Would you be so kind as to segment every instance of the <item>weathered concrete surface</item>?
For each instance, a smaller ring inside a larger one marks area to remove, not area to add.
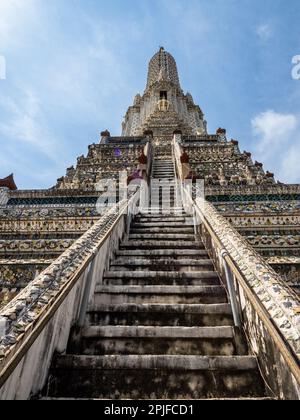
[[[141,355],[195,355],[218,356],[232,356],[237,354],[234,338],[234,329],[230,327],[208,327],[204,328],[196,327],[189,328],[185,327],[129,327],[109,326],[107,327],[88,327],[83,333],[82,347],[78,350],[79,354],[88,355],[128,355],[132,354]]]
[[[163,302],[167,304],[202,304],[225,303],[227,302],[227,295],[223,287],[219,286],[163,286],[160,285],[156,286],[103,286],[103,288],[96,289],[95,300],[95,304],[120,304],[124,303],[141,304],[149,303],[151,304]]]
[[[182,356],[128,356],[82,357],[68,356],[58,359],[55,368],[55,376],[51,377],[49,385],[52,396],[64,395],[70,397],[88,395],[92,398],[127,399],[179,399],[223,397],[258,397],[265,393],[262,385],[255,358],[247,357],[235,357],[221,358]]]

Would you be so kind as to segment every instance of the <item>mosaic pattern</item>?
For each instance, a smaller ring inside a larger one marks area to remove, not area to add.
[[[78,219],[66,218],[67,219],[33,220],[0,220],[0,233],[18,232],[20,234],[32,233],[67,232],[82,233],[89,229],[95,223],[97,219],[93,219],[79,218]]]
[[[41,271],[41,267],[45,268],[39,264],[40,265],[26,265],[18,263],[14,265],[10,264],[2,265],[0,267],[0,288],[12,288],[16,287],[20,289],[24,287],[35,278],[37,274]]]
[[[290,202],[285,202],[279,201],[277,202],[269,202],[243,203],[240,204],[230,203],[226,205],[218,204],[215,205],[219,212],[230,214],[230,213],[235,214],[235,213],[244,214],[272,214],[292,213],[299,212],[299,218],[300,216],[300,201]]]
[[[243,228],[244,227],[258,227],[256,228],[263,227],[267,228],[269,227],[276,226],[280,227],[282,226],[291,227],[300,226],[300,215],[292,215],[288,216],[282,215],[273,217],[271,213],[270,216],[257,216],[249,214],[247,217],[239,216],[227,216],[226,214],[224,215],[234,226]]]
[[[0,254],[4,253],[7,254],[16,253],[19,255],[23,253],[30,253],[53,252],[62,253],[67,249],[73,244],[74,240],[70,239],[58,240],[54,239],[50,240],[45,240],[41,239],[39,240],[17,240],[9,241],[11,240],[4,241],[0,240]]]

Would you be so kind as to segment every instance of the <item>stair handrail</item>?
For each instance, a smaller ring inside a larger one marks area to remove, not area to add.
[[[289,288],[275,271],[216,209],[213,205],[202,196],[197,197],[196,187],[193,187],[193,191],[185,186],[184,182],[180,182],[184,206],[192,207],[198,221],[199,230],[220,275],[224,278],[224,261],[237,283],[241,287],[256,310],[259,317],[274,340],[285,361],[290,368],[300,386],[300,300],[296,293]],[[174,136],[173,147],[177,169],[177,177],[180,172],[180,146]]]
[[[107,210],[94,225],[67,250],[35,279],[8,304],[0,312],[0,389],[7,380],[41,332],[45,326],[54,315],[83,274],[91,265],[103,245],[110,236],[119,221],[124,215],[135,212],[140,197],[139,188],[135,186],[128,189],[128,197]]]

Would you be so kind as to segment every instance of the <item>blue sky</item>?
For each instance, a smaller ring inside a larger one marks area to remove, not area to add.
[[[54,185],[57,178],[65,174],[65,169],[76,162],[76,157],[86,153],[89,144],[98,141],[100,131],[107,128],[115,135],[119,135],[122,119],[134,96],[145,88],[148,61],[161,44],[177,59],[182,87],[193,94],[195,100],[204,111],[210,132],[214,133],[219,126],[227,128],[229,138],[239,139],[242,150],[251,151],[256,159],[265,163],[265,168],[275,172],[281,182],[300,183],[300,81],[292,78],[292,57],[300,54],[300,0],[109,0],[0,0],[0,55],[6,59],[6,80],[0,80],[0,178],[14,172],[18,188],[45,188]]]

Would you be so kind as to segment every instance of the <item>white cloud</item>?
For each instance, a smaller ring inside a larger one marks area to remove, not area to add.
[[[263,41],[267,41],[272,38],[274,32],[272,27],[270,24],[264,23],[266,24],[260,24],[256,29],[256,33],[261,40]]]
[[[17,33],[22,23],[23,23],[34,17],[37,0],[0,0],[0,41],[5,44],[9,42],[14,41]]]
[[[18,143],[27,143],[33,146],[38,150],[42,152],[49,157],[55,158],[55,145],[52,138],[50,142],[48,129],[44,124],[44,122],[39,99],[35,92],[29,89],[25,89],[19,92],[20,96],[17,101],[7,97],[0,96],[0,109],[5,110],[7,117],[5,118],[5,122],[0,123],[0,134],[5,137],[10,138],[12,142],[14,142],[16,148]]]
[[[300,182],[299,164],[300,158],[300,134],[298,128],[300,125],[300,119],[297,115],[291,114],[284,114],[278,113],[273,110],[269,110],[256,116],[251,122],[253,135],[256,137],[256,148],[255,153],[257,158],[265,163],[265,168],[274,171],[276,176],[280,181],[293,183]]]
[[[297,117],[292,114],[283,114],[277,113],[273,110],[269,110],[258,115],[252,121],[252,126],[254,134],[260,138],[260,143],[258,147],[261,151],[268,152],[272,152],[269,148],[270,146],[275,147],[280,146],[283,142],[285,143],[287,139],[290,135],[295,129],[297,125]]]

